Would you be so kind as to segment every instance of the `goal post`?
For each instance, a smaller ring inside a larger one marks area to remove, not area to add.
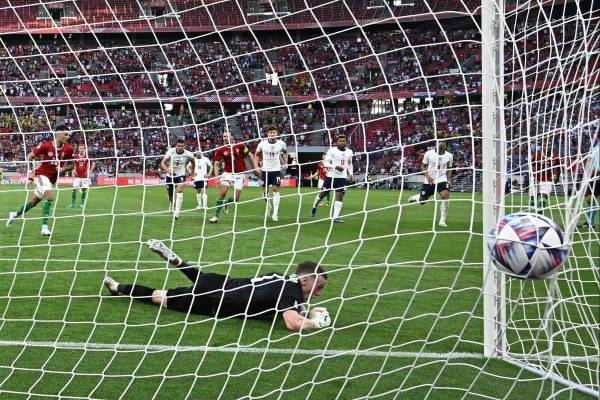
[[[482,71],[482,141],[483,241],[483,287],[484,355],[488,357],[502,357],[506,350],[504,331],[506,316],[504,304],[506,300],[505,287],[505,276],[492,265],[491,255],[487,245],[487,236],[504,214],[504,187],[506,172],[506,157],[504,119],[504,6],[503,1],[483,0],[481,9]]]

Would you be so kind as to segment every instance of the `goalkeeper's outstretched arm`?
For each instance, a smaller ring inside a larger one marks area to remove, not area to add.
[[[314,329],[323,328],[331,325],[331,319],[326,309],[322,308],[320,310],[309,317],[305,317],[301,315],[295,310],[288,310],[283,313],[282,316],[288,329],[295,332],[305,329]]]

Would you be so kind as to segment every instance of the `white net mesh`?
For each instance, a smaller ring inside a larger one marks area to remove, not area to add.
[[[85,200],[74,188],[71,172],[59,178],[51,205],[44,200],[0,231],[0,388],[1,398],[427,398],[578,398],[598,391],[599,236],[597,228],[575,227],[591,220],[596,204],[585,196],[597,178],[592,149],[598,138],[598,16],[591,2],[506,2],[504,24],[506,164],[505,212],[539,210],[564,227],[573,246],[567,262],[554,279],[541,282],[506,279],[504,354],[488,358],[483,355],[482,252],[482,156],[482,140],[481,3],[469,1],[225,1],[175,0],[161,1],[0,1],[0,168],[3,172],[0,205],[3,218],[27,205],[36,187],[27,181],[27,154],[62,123],[75,132],[69,142],[84,148],[95,165]],[[189,280],[146,248],[147,239],[160,239],[203,271],[252,278],[272,272],[290,275],[301,260],[319,261],[329,273],[327,287],[310,304],[327,307],[334,321],[330,328],[289,332],[281,318],[216,318],[173,311],[127,298],[109,296],[103,282],[104,276],[161,290],[189,285]],[[269,125],[276,125],[292,159],[283,177],[278,223],[267,214],[258,182],[249,170],[241,197],[215,225],[207,222],[216,213],[218,191],[209,180],[208,210],[198,210],[195,190],[185,187],[181,218],[173,219],[158,166],[164,154],[181,137],[190,151],[201,150],[212,159],[226,129],[253,151]],[[333,224],[327,207],[317,207],[317,217],[308,217],[317,192],[317,163],[340,134],[346,134],[353,153],[355,183],[346,192],[341,213],[345,224]],[[438,225],[444,205],[437,193],[423,206],[407,202],[424,181],[419,171],[424,153],[443,137],[454,159],[447,227]],[[560,175],[545,204],[528,196],[539,172],[533,154],[550,146],[558,153]],[[39,235],[47,211],[51,237]]]

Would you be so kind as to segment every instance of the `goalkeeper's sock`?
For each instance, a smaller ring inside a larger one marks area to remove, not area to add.
[[[85,204],[85,200],[87,195],[87,191],[86,189],[82,189],[81,198],[81,203],[82,205]]]
[[[152,303],[152,295],[155,290],[154,288],[150,288],[142,285],[118,284],[118,292],[123,295],[129,296],[146,303]]]
[[[52,206],[53,200],[49,200],[47,199],[43,206],[42,213],[42,225],[47,225],[50,212]]]
[[[317,193],[317,195],[315,199],[313,204],[313,208],[316,208],[318,206],[322,199],[321,198]]]
[[[208,208],[208,197],[206,193],[204,193],[200,196],[202,196],[202,200],[203,206],[204,208]]]
[[[74,205],[76,200],[77,192],[78,191],[74,190],[72,191],[71,200],[71,205]],[[82,197],[83,199],[83,195],[82,193]]]
[[[274,194],[273,192],[273,214],[277,216],[278,214],[279,207],[280,203],[280,194],[279,192],[275,192]]]
[[[445,223],[449,204],[449,200],[442,200],[440,210],[440,223]]]
[[[597,206],[591,205],[587,214],[588,224],[591,225],[589,226],[594,225],[595,220],[595,216],[598,208]]]
[[[29,210],[35,206],[35,205],[30,202],[27,202],[26,204],[19,209],[16,213],[16,215],[17,217],[25,213]]]
[[[203,195],[201,193],[197,193],[196,198],[197,196],[197,204],[199,207],[203,207]]]
[[[334,203],[333,210],[333,217],[334,219],[338,218],[342,208],[343,202],[339,201],[335,201]]]
[[[222,207],[224,203],[224,200],[218,199],[216,202],[215,216],[218,218],[220,214]]]
[[[175,215],[178,216],[181,210],[182,205],[183,201],[183,193],[176,193],[175,198]]]

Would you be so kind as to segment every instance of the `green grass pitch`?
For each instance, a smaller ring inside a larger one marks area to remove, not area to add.
[[[439,229],[433,222],[435,205],[406,205],[410,192],[349,190],[342,210],[344,225],[331,225],[326,207],[320,207],[316,219],[308,217],[315,190],[283,189],[279,223],[264,218],[264,205],[258,189],[244,189],[241,203],[215,225],[207,224],[212,212],[193,210],[196,199],[193,189],[185,189],[184,215],[175,223],[167,212],[166,191],[161,187],[93,187],[85,210],[69,209],[70,189],[61,190],[55,203],[52,238],[39,236],[41,208],[32,209],[9,229],[0,226],[0,399],[60,398],[182,398],[347,399],[351,398],[420,399],[546,398],[553,392],[561,399],[586,397],[499,360],[481,358],[483,334],[482,307],[482,229],[480,195],[452,193],[447,228]],[[298,334],[288,333],[281,319],[273,322],[235,319],[221,320],[186,315],[108,295],[101,282],[107,273],[122,282],[134,281],[159,288],[187,285],[186,277],[162,263],[143,243],[150,238],[163,239],[185,258],[202,264],[206,270],[241,276],[272,272],[290,272],[296,262],[308,259],[322,262],[330,274],[323,296],[312,301],[330,309],[335,328]],[[598,313],[597,280],[589,269],[600,250],[592,236],[579,235],[573,253],[579,268],[577,289],[587,297],[588,311],[565,305],[573,322],[588,320]],[[27,194],[20,185],[0,187],[0,219],[23,203]],[[583,382],[595,379],[588,363],[557,364],[556,369]],[[524,297],[545,292],[544,283],[519,284],[510,285]],[[594,344],[594,337],[580,336],[565,341],[583,343],[569,349],[576,352]],[[539,306],[515,317],[515,322],[539,319]],[[216,192],[209,190],[209,202],[214,205]],[[237,345],[246,347],[243,351],[232,351]],[[526,200],[515,198],[515,207]],[[63,349],[47,342],[63,343]]]

